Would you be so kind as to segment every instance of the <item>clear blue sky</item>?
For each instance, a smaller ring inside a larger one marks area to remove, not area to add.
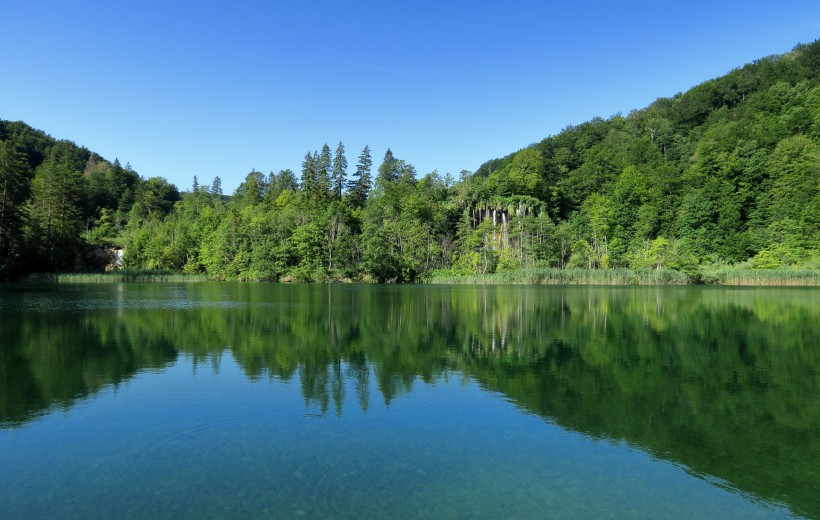
[[[0,119],[22,120],[60,139],[69,139],[112,160],[128,161],[144,177],[161,176],[187,190],[195,173],[203,185],[220,175],[225,193],[231,193],[252,168],[266,173],[289,167],[298,174],[305,152],[344,141],[351,172],[364,145],[369,144],[377,166],[387,147],[423,174],[436,169],[443,174],[475,169],[487,159],[503,156],[571,125],[644,107],[659,97],[672,95],[757,58],[789,51],[795,45],[820,39],[820,1],[589,2],[503,1],[334,2],[328,1],[72,1],[0,0],[0,32],[3,44],[0,84]]]

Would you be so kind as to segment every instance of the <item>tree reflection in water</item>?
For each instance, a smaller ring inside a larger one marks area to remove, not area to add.
[[[623,441],[700,474],[716,477],[752,495],[788,503],[794,511],[812,516],[820,513],[820,473],[820,310],[816,289],[485,287],[413,287],[195,284],[178,286],[154,285],[62,289],[52,293],[7,292],[0,304],[0,428],[14,428],[52,410],[70,408],[74,402],[109,385],[117,385],[141,372],[172,366],[181,354],[218,372],[222,355],[232,355],[249,379],[299,380],[305,401],[324,413],[344,414],[345,388],[353,388],[358,406],[367,411],[372,379],[385,403],[412,391],[413,385],[451,376],[469,378],[559,425],[595,438]]]

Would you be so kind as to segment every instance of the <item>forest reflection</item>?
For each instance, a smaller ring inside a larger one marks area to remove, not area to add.
[[[199,284],[178,286],[100,287],[90,296],[79,290],[47,294],[19,292],[4,296],[0,318],[0,429],[19,427],[53,409],[68,409],[79,399],[150,370],[163,370],[185,355],[198,371],[206,367],[218,372],[224,356],[231,355],[250,380],[298,380],[308,406],[339,415],[352,403],[366,411],[375,398],[388,403],[418,385],[450,377],[471,379],[484,388],[502,393],[524,410],[594,439],[628,443],[662,459],[685,465],[691,472],[715,477],[744,492],[770,500],[783,501],[800,514],[820,517],[820,474],[820,309],[818,292],[810,289],[483,287],[296,286],[253,284]]]

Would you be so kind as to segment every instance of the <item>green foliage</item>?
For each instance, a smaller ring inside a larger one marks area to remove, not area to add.
[[[163,178],[142,179],[133,171],[67,142],[58,142],[19,123],[0,122],[0,216],[0,274],[6,277],[16,270],[81,268],[86,246],[123,245],[127,266],[203,272],[216,279],[269,280],[365,280],[409,282],[425,279],[436,269],[480,276],[532,268],[639,269],[677,269],[692,281],[700,281],[704,268],[732,264],[762,269],[812,267],[820,255],[820,76],[816,63],[820,41],[783,55],[765,58],[625,116],[591,119],[502,158],[487,161],[473,174],[462,172],[458,182],[434,172],[420,178],[412,165],[386,150],[373,182],[371,150],[365,145],[349,181],[344,145],[305,153],[299,182],[289,169],[267,176],[253,169],[231,197],[224,196],[218,176],[210,188],[182,194]]]
[[[8,279],[24,248],[23,235],[23,228],[25,215],[24,204],[29,195],[29,185],[28,181],[29,167],[22,149],[14,140],[0,141],[0,279]]]
[[[716,266],[701,269],[701,278],[704,283],[724,285],[773,286],[820,286],[820,273],[816,267],[810,269],[788,268],[750,268],[727,266]]]
[[[163,178],[157,177],[153,177],[140,184],[137,190],[134,204],[132,206],[130,218],[137,221],[153,216],[161,218],[170,213],[174,203],[180,200],[180,195],[176,187]]]
[[[99,283],[103,284],[114,283],[177,283],[200,282],[208,281],[207,277],[203,275],[182,274],[176,271],[166,270],[126,269],[105,273],[57,273],[49,274],[35,273],[28,276],[25,281],[38,284],[94,284]]]
[[[532,148],[527,148],[515,154],[510,162],[503,167],[491,173],[487,179],[487,186],[493,193],[503,196],[518,194],[538,197],[542,190],[542,183],[543,157],[539,150]]]
[[[352,179],[348,182],[348,200],[350,205],[354,208],[360,208],[364,206],[369,194],[371,187],[371,173],[372,161],[369,147],[365,146],[359,157],[356,169]]]
[[[321,281],[325,279],[324,268],[324,241],[325,231],[321,228],[321,223],[315,221],[297,227],[288,239],[287,246],[290,256],[290,262],[293,266],[289,272],[294,281]]]
[[[345,151],[343,143],[340,141],[338,145],[333,159],[332,178],[332,190],[334,195],[337,200],[341,200],[346,181],[347,160],[344,154]]]
[[[50,149],[44,162],[38,167],[32,183],[32,196],[29,208],[27,235],[30,239],[29,246],[39,258],[39,269],[44,270],[56,271],[76,268],[77,264],[82,220],[81,200],[84,180],[77,166],[73,149],[69,143],[60,142]]]
[[[683,285],[697,283],[690,276],[677,270],[669,269],[628,269],[624,268],[606,269],[589,269],[585,267],[552,268],[548,267],[531,267],[484,274],[475,274],[456,269],[434,271],[429,279],[430,284],[466,284],[497,285],[515,284],[528,285],[605,285],[618,286],[641,285]]]

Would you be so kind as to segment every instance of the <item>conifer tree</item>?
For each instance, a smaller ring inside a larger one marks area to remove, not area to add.
[[[32,183],[32,203],[30,207],[31,237],[40,246],[44,267],[51,269],[64,269],[73,267],[78,253],[77,248],[82,227],[81,200],[83,178],[81,172],[73,168],[71,161],[71,149],[68,143],[60,142],[51,148],[44,163],[38,168]]]
[[[28,183],[26,178],[28,170],[28,166],[25,155],[16,142],[10,140],[5,142],[0,141],[0,277],[4,278],[8,276],[12,267],[15,262],[14,258],[21,245],[23,220],[23,206],[28,194]]]
[[[219,176],[216,176],[213,181],[212,183],[211,190],[211,194],[220,197],[223,195],[221,184],[221,180]]]
[[[340,141],[337,147],[333,161],[332,179],[333,181],[333,192],[336,199],[341,200],[342,196],[342,192],[345,185],[345,181],[347,165],[347,160],[344,154],[344,144]]]
[[[331,190],[331,177],[332,159],[329,146],[325,143],[323,146],[317,162],[318,166],[317,172],[318,194],[321,198],[327,196]]]
[[[317,165],[316,163],[317,155],[308,151],[305,156],[302,163],[301,178],[301,187],[303,191],[307,196],[312,197],[315,193],[318,185],[317,178]]]
[[[348,183],[349,200],[352,208],[358,208],[363,207],[367,199],[371,186],[371,173],[372,161],[369,147],[366,145],[360,155],[357,164],[356,171],[353,175],[353,178]]]
[[[400,161],[395,158],[390,148],[388,148],[385,154],[383,161],[378,170],[378,173],[375,184],[375,189],[380,192],[384,190],[387,185],[395,183],[399,179],[400,173],[399,171]]]

